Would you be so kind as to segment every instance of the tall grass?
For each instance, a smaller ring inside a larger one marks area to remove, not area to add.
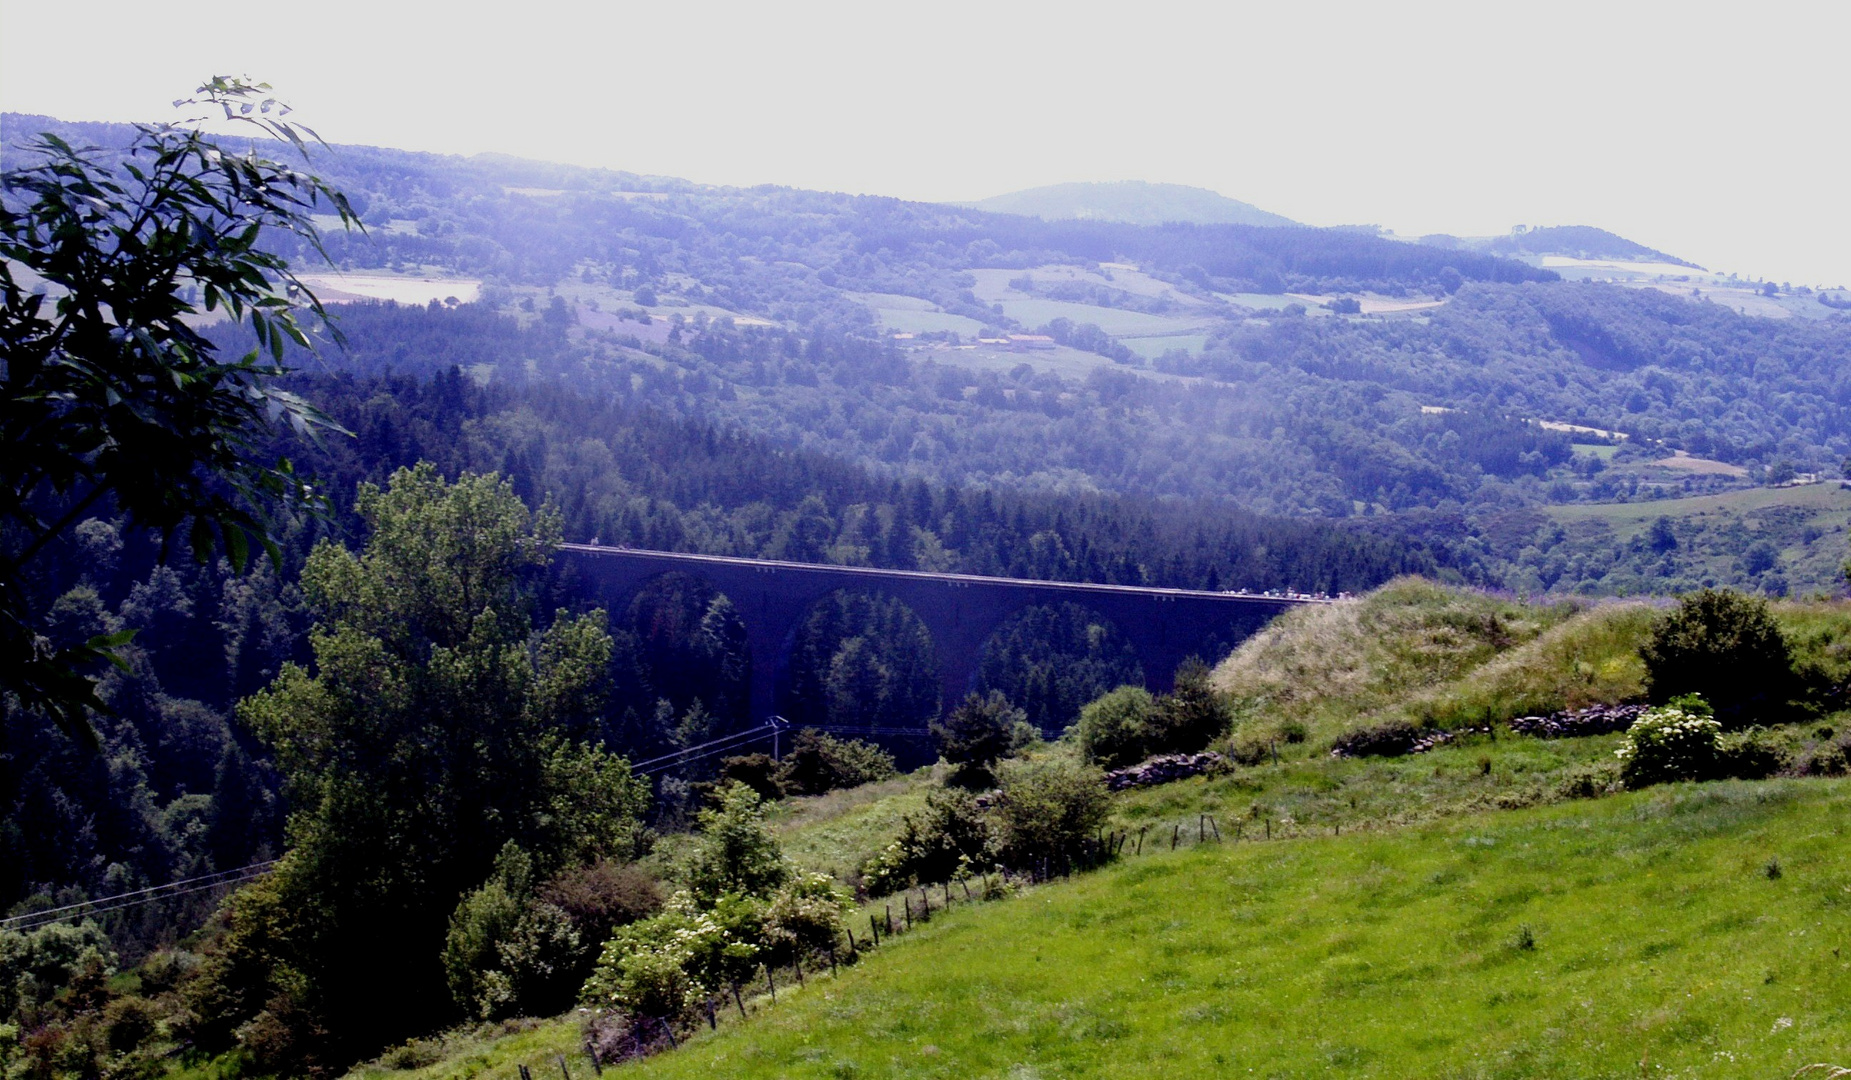
[[[1606,603],[1578,613],[1527,642],[1499,654],[1453,680],[1417,693],[1389,710],[1414,720],[1445,728],[1507,721],[1514,717],[1642,699],[1645,669],[1638,651],[1660,613],[1658,607],[1642,602]]]
[[[1326,743],[1359,722],[1460,677],[1512,648],[1526,644],[1576,613],[1573,605],[1532,605],[1406,577],[1360,598],[1289,612],[1235,651],[1214,672],[1215,684],[1235,699],[1239,725],[1246,734],[1272,737],[1290,724],[1303,725],[1312,743]]]

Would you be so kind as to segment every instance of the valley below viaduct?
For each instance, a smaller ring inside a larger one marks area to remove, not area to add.
[[[1111,622],[1135,651],[1150,691],[1168,691],[1175,668],[1192,654],[1212,663],[1209,646],[1227,647],[1252,635],[1283,610],[1320,601],[1308,598],[979,576],[697,555],[580,544],[563,544],[560,559],[569,589],[617,614],[653,580],[670,573],[689,574],[729,597],[745,628],[751,663],[750,694],[752,718],[761,721],[773,715],[788,678],[797,629],[813,605],[839,590],[886,594],[907,605],[926,626],[935,644],[942,710],[954,707],[974,688],[984,646],[1011,616],[1035,606],[1075,603]]]

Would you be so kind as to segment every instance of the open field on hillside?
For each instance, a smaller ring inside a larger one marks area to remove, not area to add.
[[[1209,334],[1200,333],[1121,338],[1121,343],[1146,359],[1154,359],[1170,351],[1179,349],[1192,354],[1200,353],[1206,346]]]
[[[1810,1062],[1843,1060],[1851,1029],[1851,932],[1843,914],[1851,904],[1851,784],[1816,780],[1683,786],[1535,810],[1469,816],[1415,829],[1274,842],[1226,842],[1139,857],[1002,902],[954,908],[846,970],[756,1002],[753,1018],[697,1034],[681,1048],[619,1070],[635,1077],[1307,1076],[1590,1077],[1784,1077]],[[493,1045],[487,1052],[398,1076],[437,1079],[549,1066],[573,1045],[570,1019]]]
[[[1151,336],[1204,329],[1218,323],[1219,316],[1172,292],[1177,301],[1176,310],[1160,315],[1026,295],[1009,286],[1009,282],[1024,275],[1047,278],[1043,268],[1030,271],[1006,269],[981,269],[970,271],[977,282],[972,291],[984,304],[1002,304],[1004,314],[1030,328],[1041,326],[1056,318],[1067,318],[1076,323],[1092,323],[1115,337]],[[1126,288],[1117,282],[1097,281],[1112,288]],[[1115,271],[1115,275],[1131,275],[1129,271]]]
[[[974,336],[983,329],[983,324],[968,317],[944,312],[923,298],[899,294],[866,292],[844,292],[845,297],[869,307],[882,327],[891,331],[914,333],[938,331],[953,331],[968,337]]]
[[[1716,495],[1615,504],[1569,504],[1549,507],[1546,511],[1551,518],[1564,523],[1593,520],[1604,521],[1614,529],[1616,536],[1627,539],[1644,531],[1659,517],[1711,517],[1725,514],[1748,515],[1771,508],[1790,507],[1810,511],[1825,519],[1843,525],[1844,515],[1851,512],[1851,490],[1836,483],[1820,483],[1787,487],[1754,487]]]

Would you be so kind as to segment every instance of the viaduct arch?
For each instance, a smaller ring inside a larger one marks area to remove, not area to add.
[[[569,543],[561,545],[561,560],[578,590],[615,613],[650,581],[666,572],[679,571],[701,579],[728,596],[745,627],[752,661],[750,688],[752,718],[770,717],[776,710],[776,691],[787,681],[795,628],[813,603],[838,590],[876,590],[905,602],[931,631],[938,653],[942,708],[950,709],[965,696],[974,680],[983,646],[1003,621],[1027,607],[1071,602],[1112,620],[1135,650],[1152,692],[1168,691],[1175,667],[1217,634],[1236,641],[1251,635],[1282,611],[1318,600],[1185,590],[1019,579],[708,556]]]

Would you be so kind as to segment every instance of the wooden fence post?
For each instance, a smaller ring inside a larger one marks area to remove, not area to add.
[[[773,975],[768,963],[764,964],[764,970],[767,977],[767,982],[771,997],[774,1004],[776,1003],[776,990]]]

